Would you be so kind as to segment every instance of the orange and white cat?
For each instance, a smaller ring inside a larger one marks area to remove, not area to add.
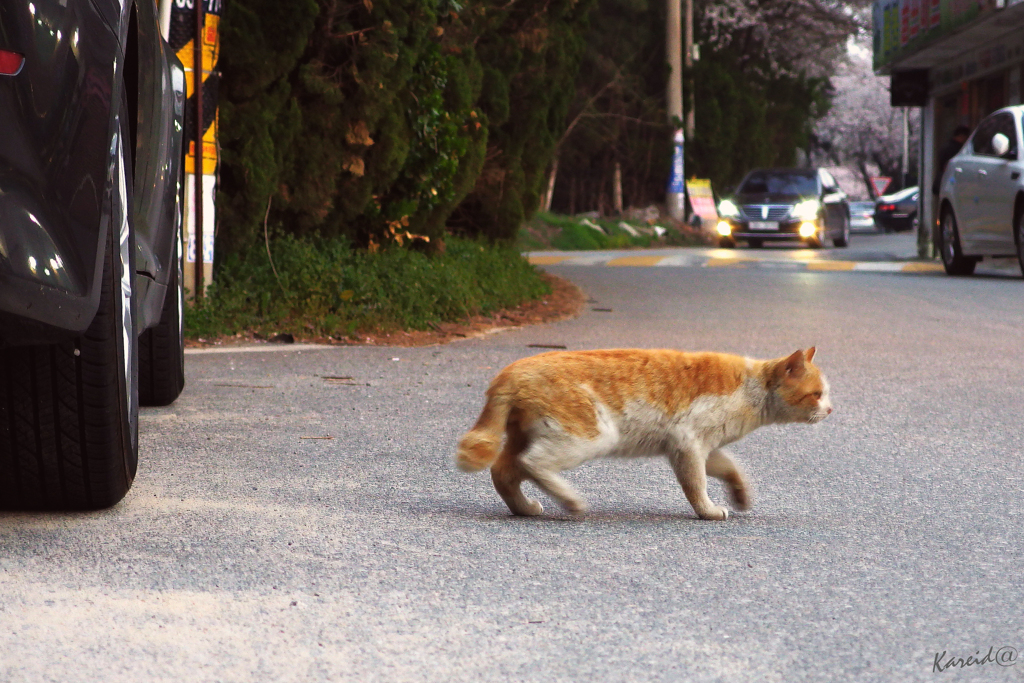
[[[758,360],[721,353],[631,349],[552,352],[521,359],[504,368],[489,385],[485,407],[473,428],[460,440],[455,461],[463,471],[478,471],[490,466],[493,484],[514,515],[540,515],[542,504],[525,496],[519,487],[524,480],[532,481],[570,512],[583,512],[587,505],[559,473],[598,457],[666,455],[690,504],[702,519],[726,520],[729,510],[713,503],[707,495],[707,475],[725,481],[735,508],[748,509],[751,498],[743,471],[722,447],[767,424],[797,422],[818,423],[832,412],[828,382],[812,361],[815,347],[775,360]]]

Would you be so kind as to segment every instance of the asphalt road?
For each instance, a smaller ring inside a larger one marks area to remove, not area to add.
[[[261,348],[187,356],[187,390],[172,407],[144,410],[141,420],[142,462],[135,486],[122,504],[98,514],[0,514],[0,681],[840,681],[1023,680],[1024,661],[1007,660],[1008,647],[1024,651],[1022,406],[1024,317],[1024,280],[996,275],[969,279],[860,272],[793,272],[763,269],[550,267],[583,287],[593,300],[578,319],[429,348]],[[831,383],[835,412],[821,424],[764,428],[732,447],[755,486],[754,508],[723,523],[697,520],[664,460],[597,462],[568,474],[593,509],[583,520],[565,517],[545,498],[548,517],[512,519],[484,474],[461,474],[452,464],[455,442],[476,418],[489,378],[510,361],[540,351],[529,344],[563,344],[572,349],[631,346],[718,350],[772,358],[812,344]],[[1004,659],[938,673],[953,657],[984,657]]]

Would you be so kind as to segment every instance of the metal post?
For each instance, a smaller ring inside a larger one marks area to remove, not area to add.
[[[667,0],[666,43],[666,56],[669,68],[669,75],[667,87],[667,113],[669,121],[675,127],[683,118],[682,95],[682,48],[680,0]],[[682,129],[676,129],[672,140],[675,146],[672,172],[666,197],[669,215],[680,221],[684,218],[684,198],[683,151],[684,139]]]
[[[901,189],[907,187],[909,164],[909,146],[908,107],[902,107],[902,134],[903,138],[902,143],[901,174],[900,185]]]
[[[685,48],[684,57],[687,73],[691,75],[687,81],[685,92],[688,107],[685,119],[685,134],[687,138],[692,138],[695,133],[695,100],[694,85],[692,77],[692,68],[696,56],[695,52],[693,18],[693,0],[684,0],[684,44]]]
[[[194,163],[194,206],[195,226],[194,230],[195,258],[195,289],[194,296],[197,300],[202,297],[204,292],[203,215],[203,113],[202,98],[203,82],[203,64],[202,53],[204,25],[203,10],[203,0],[195,0],[195,31],[193,57],[194,92],[196,107]]]

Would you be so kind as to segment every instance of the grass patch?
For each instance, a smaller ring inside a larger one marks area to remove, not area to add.
[[[588,226],[582,218],[548,213],[538,212],[532,220],[519,229],[516,247],[522,251],[559,250],[567,251],[642,248],[665,246],[703,246],[707,242],[695,233],[680,231],[667,222],[662,226],[664,233],[659,235],[652,225],[639,221],[626,221],[617,218],[601,219],[590,219]],[[619,224],[625,222],[639,235],[633,235]],[[599,226],[601,230],[594,229],[594,225]]]
[[[287,236],[272,240],[270,246],[277,272],[275,276],[264,245],[255,246],[245,253],[226,257],[204,299],[185,310],[186,337],[195,339],[247,333],[266,335],[288,333],[303,337],[353,337],[360,331],[422,330],[439,323],[459,321],[471,315],[486,314],[550,294],[550,287],[515,248],[452,237],[447,238],[445,254],[430,256],[409,249],[389,248],[376,254],[354,249],[341,239],[302,240]]]

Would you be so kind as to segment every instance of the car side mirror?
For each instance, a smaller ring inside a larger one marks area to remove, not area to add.
[[[1009,140],[1005,134],[1001,133],[996,133],[992,138],[990,144],[992,150],[995,156],[1000,157],[1004,156],[1009,150]]]

